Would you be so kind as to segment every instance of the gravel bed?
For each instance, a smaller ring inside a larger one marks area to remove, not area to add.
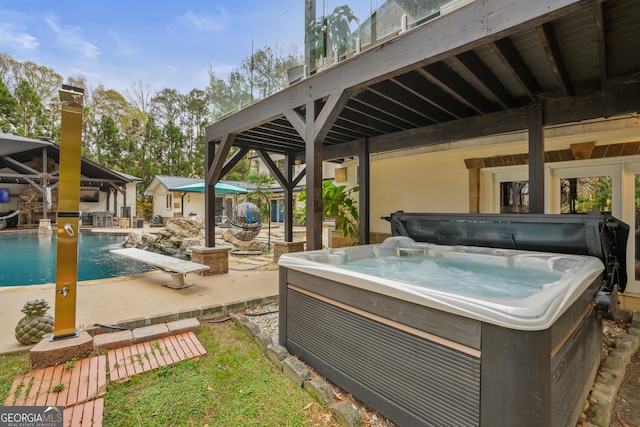
[[[269,304],[249,309],[243,313],[248,317],[249,317],[250,321],[258,326],[261,332],[266,332],[271,336],[274,344],[278,344],[279,320],[278,304],[276,303]]]

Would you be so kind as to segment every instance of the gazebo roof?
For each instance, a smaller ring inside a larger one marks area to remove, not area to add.
[[[31,166],[32,160],[36,157],[42,158],[44,149],[47,157],[59,163],[60,155],[60,147],[50,141],[27,138],[10,134],[0,133],[0,169],[6,168],[10,169],[12,173],[0,173],[0,178],[10,179],[16,183],[27,184],[34,179],[39,179],[39,173]],[[85,158],[81,158],[81,182],[83,186],[104,187],[114,184],[121,185],[140,180],[139,178],[109,169]],[[57,180],[57,173],[49,170],[51,180]]]

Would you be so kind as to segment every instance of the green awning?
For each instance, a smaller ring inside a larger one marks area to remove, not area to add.
[[[215,194],[245,194],[249,192],[249,191],[243,188],[226,183],[222,181],[220,181],[215,184]],[[203,181],[202,183],[198,183],[181,186],[172,190],[179,191],[205,193],[205,185]]]

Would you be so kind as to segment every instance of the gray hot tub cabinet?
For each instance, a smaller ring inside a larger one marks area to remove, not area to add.
[[[528,240],[527,234],[516,231],[524,228],[533,233],[536,249],[552,252],[554,235],[541,236],[546,227],[537,227],[532,224],[552,224],[553,233],[564,232],[566,236],[560,245],[563,253],[598,254],[608,267],[548,329],[531,331],[510,329],[391,297],[290,268],[280,267],[280,343],[331,381],[401,426],[558,426],[575,425],[596,373],[600,358],[602,335],[601,324],[595,306],[596,295],[615,293],[620,277],[610,255],[623,256],[628,231],[625,224],[618,222],[608,226],[609,216],[570,217],[562,215],[528,216],[524,226],[515,222],[495,226],[496,221],[507,221],[510,216],[447,216],[467,222],[464,226],[441,228],[458,233],[449,240],[453,244],[468,244],[461,229],[471,227],[474,242],[484,233],[483,246],[525,249],[517,244]],[[429,234],[436,236],[438,244],[445,244],[441,234],[430,232],[428,222],[435,219],[441,227],[444,215],[396,213],[396,224],[392,223],[393,235],[403,235],[401,228],[407,225],[419,231],[412,236],[415,240],[429,242]],[[491,224],[492,231],[472,224]],[[614,235],[604,236],[612,230]]]

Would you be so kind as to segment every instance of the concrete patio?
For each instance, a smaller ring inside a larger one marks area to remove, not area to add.
[[[241,258],[231,257],[229,264],[229,274],[211,276],[187,275],[187,282],[194,285],[180,291],[168,288],[162,285],[171,281],[170,275],[160,271],[127,277],[81,282],[78,285],[76,324],[79,329],[88,329],[97,324],[109,325],[117,323],[130,322],[140,325],[156,321],[166,321],[183,313],[194,314],[212,312],[219,312],[225,308],[241,307],[246,303],[275,300],[278,294],[278,269],[259,269],[260,266],[268,264],[270,256]],[[14,333],[15,326],[23,316],[21,309],[25,302],[37,299],[44,298],[52,307],[48,312],[53,315],[55,308],[55,284],[51,284],[0,288],[0,354],[28,350],[30,346],[21,345],[15,338]]]

